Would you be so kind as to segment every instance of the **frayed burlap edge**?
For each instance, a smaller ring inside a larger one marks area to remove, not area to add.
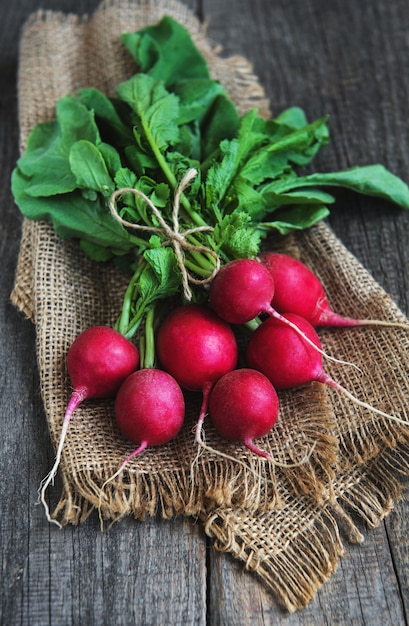
[[[346,557],[345,541],[352,543],[361,543],[364,539],[363,531],[376,527],[392,509],[396,501],[402,497],[403,487],[409,476],[409,447],[398,450],[385,449],[375,459],[360,467],[352,468],[333,482],[334,497],[320,506],[308,495],[297,498],[288,493],[282,509],[254,515],[243,509],[221,508],[201,516],[206,533],[212,540],[216,550],[229,554],[243,563],[244,569],[255,574],[265,587],[272,592],[280,605],[291,614],[309,604],[324,584],[334,573],[342,557]]]
[[[215,549],[221,552],[228,553],[243,563],[245,571],[254,573],[272,593],[282,607],[291,612],[306,606],[325,582],[334,572],[340,557],[344,552],[337,521],[329,506],[318,506],[306,496],[292,501],[298,505],[297,509],[292,508],[290,504],[281,511],[253,516],[245,510],[237,509],[220,509],[202,517],[206,534],[212,539]],[[297,525],[287,524],[286,520],[297,518]]]

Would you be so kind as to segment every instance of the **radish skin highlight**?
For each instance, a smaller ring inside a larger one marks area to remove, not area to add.
[[[273,318],[267,318],[254,332],[248,343],[246,354],[249,366],[263,373],[271,382],[276,389],[289,389],[303,386],[314,381],[322,383],[334,388],[345,395],[354,403],[391,420],[409,426],[409,422],[392,415],[388,414],[357,398],[349,391],[330,377],[323,369],[321,356],[306,343],[289,327],[282,324]],[[298,325],[303,331],[316,345],[320,345],[320,340],[313,326],[305,319],[295,314],[289,313],[284,316]]]
[[[63,526],[56,520],[51,518],[45,496],[48,486],[54,483],[54,479],[57,473],[69,424],[73,415],[78,407],[85,399],[114,397],[122,382],[139,367],[139,352],[136,346],[114,329],[106,326],[95,326],[85,330],[75,339],[67,354],[67,371],[74,389],[66,409],[54,464],[47,476],[41,481],[39,489],[39,498],[45,508],[47,520],[54,523],[58,526]]]
[[[267,252],[260,256],[260,261],[269,271],[275,286],[272,302],[272,306],[281,313],[294,313],[308,320],[312,326],[351,327],[369,325],[404,328],[408,330],[409,326],[404,323],[370,319],[355,319],[343,316],[333,311],[330,306],[322,284],[316,275],[303,263],[299,260],[283,253]]]

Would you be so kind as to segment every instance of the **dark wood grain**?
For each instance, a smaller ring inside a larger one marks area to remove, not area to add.
[[[0,329],[0,413],[1,479],[0,484],[1,624],[29,626],[164,624],[226,625],[281,624],[288,626],[332,624],[393,625],[407,624],[409,607],[409,503],[403,499],[376,530],[364,531],[365,543],[348,548],[336,572],[305,610],[286,616],[262,584],[227,555],[216,553],[204,536],[201,526],[186,518],[165,522],[153,519],[143,522],[125,520],[102,535],[95,515],[79,527],[67,527],[61,531],[45,522],[42,508],[35,506],[38,483],[49,468],[53,455],[42,409],[36,365],[34,328],[9,303],[19,247],[21,220],[10,193],[10,174],[18,155],[18,132],[16,84],[19,30],[30,13],[40,7],[80,13],[91,12],[99,3],[95,0],[26,0],[20,3],[0,3]],[[378,161],[409,181],[409,80],[406,73],[409,56],[409,13],[406,0],[374,0],[363,4],[352,0],[274,0],[192,0],[187,4],[208,23],[209,36],[223,47],[223,55],[240,54],[249,58],[271,101],[273,113],[296,103],[304,108],[311,119],[329,113],[332,143],[320,153],[315,167],[327,170]],[[409,213],[399,211],[387,203],[340,192],[329,221],[339,237],[390,294],[402,309],[409,314]]]

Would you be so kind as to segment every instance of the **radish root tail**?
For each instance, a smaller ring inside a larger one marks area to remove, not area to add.
[[[41,482],[38,491],[39,497],[39,501],[43,504],[48,522],[56,524],[60,529],[62,526],[58,520],[52,518],[50,514],[49,507],[45,497],[46,491],[49,485],[54,485],[54,479],[57,473],[60,462],[63,447],[70,420],[70,415],[64,419],[64,420],[59,443],[53,467],[47,475]]]
[[[384,320],[364,319],[358,321],[357,327],[362,326],[378,326],[394,328],[400,328],[404,329],[408,331],[409,329],[409,324],[404,322],[396,322]]]
[[[328,377],[324,377],[323,382],[334,388],[342,393],[352,401],[353,403],[390,420],[409,427],[409,421],[397,417],[393,415],[387,413],[373,406],[366,402],[361,400],[355,396],[349,391],[344,387],[335,381]]]
[[[332,361],[339,364],[352,366],[362,373],[362,370],[355,364],[351,362],[338,359],[328,354],[318,346],[311,340],[305,334],[298,326],[289,320],[273,309],[272,308],[265,312],[269,313],[273,317],[277,319],[291,328],[304,340],[314,349],[324,357],[328,360]]]
[[[285,469],[300,467],[308,461],[313,453],[317,443],[316,440],[309,450],[299,462],[291,463],[282,463],[276,460],[269,454],[260,449],[252,443],[249,445],[250,442],[243,442],[246,447],[260,458],[264,458],[271,465]],[[270,484],[274,482],[269,479],[265,479],[262,475],[252,468],[245,462],[221,451],[214,448],[205,443],[201,436],[196,441],[200,447],[207,451],[239,464],[249,471],[259,479],[264,480]]]
[[[100,524],[101,532],[105,531],[104,530],[104,524],[102,514],[102,499],[104,490],[107,485],[120,475],[126,466],[134,457],[138,455],[146,449],[148,444],[147,441],[143,441],[138,448],[137,448],[130,454],[126,457],[116,472],[104,482],[100,490],[99,495],[99,501],[98,508]]]
[[[53,485],[55,477],[57,473],[61,458],[63,448],[70,420],[73,414],[80,404],[86,397],[86,389],[80,389],[73,392],[70,398],[65,414],[59,442],[53,467],[47,475],[41,482],[38,491],[39,498],[38,503],[42,503],[44,507],[47,519],[51,523],[55,523],[60,529],[63,526],[55,519],[51,517],[48,505],[45,498],[46,491],[49,485]]]
[[[213,385],[211,383],[204,386],[202,402],[198,419],[196,427],[195,438],[195,442],[199,444],[201,440],[202,442],[201,433],[202,429],[204,420],[206,416],[208,407],[210,393],[212,389]]]

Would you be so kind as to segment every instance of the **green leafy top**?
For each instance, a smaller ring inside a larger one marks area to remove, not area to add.
[[[188,32],[172,18],[164,17],[159,23],[134,33],[122,35],[122,41],[139,67],[135,75],[118,85],[114,97],[110,98],[95,88],[87,88],[66,96],[57,103],[55,119],[37,125],[29,135],[26,149],[12,173],[12,189],[16,203],[26,217],[36,220],[49,220],[60,237],[77,237],[84,252],[97,261],[114,260],[123,269],[134,274],[119,325],[123,334],[133,334],[154,301],[176,293],[181,288],[181,276],[169,237],[163,231],[139,230],[138,225],[156,229],[161,226],[147,203],[152,202],[167,224],[172,224],[175,193],[186,172],[194,168],[198,174],[181,195],[177,219],[180,232],[187,231],[184,263],[189,270],[204,279],[214,273],[216,255],[224,262],[233,258],[257,256],[263,236],[273,231],[283,234],[308,227],[327,216],[334,197],[322,189],[337,186],[384,198],[404,208],[409,208],[409,187],[379,164],[330,173],[300,174],[299,169],[311,163],[317,153],[329,140],[327,116],[308,122],[303,111],[297,107],[287,109],[274,119],[265,120],[253,109],[241,117],[220,83],[211,78],[204,58],[195,46]],[[145,198],[123,191],[117,201],[119,216],[135,226],[129,229],[112,216],[109,202],[113,193],[125,188],[133,189],[144,194]]]

